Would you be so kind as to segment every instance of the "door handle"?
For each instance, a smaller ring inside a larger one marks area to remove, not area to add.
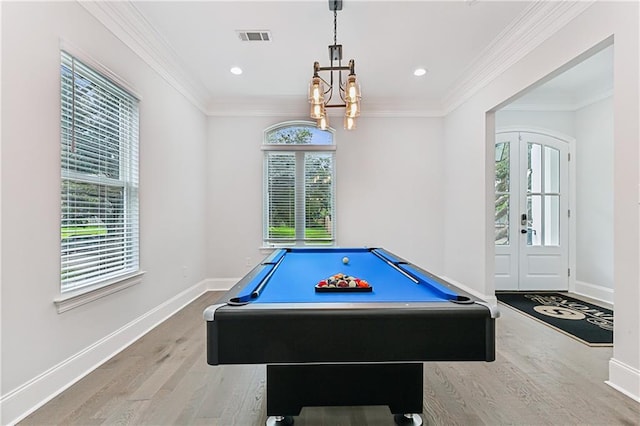
[[[522,215],[521,213],[521,225],[523,225],[523,226],[527,224],[527,215],[523,213]]]
[[[521,229],[521,234],[527,234],[528,230],[527,232],[527,229]]]

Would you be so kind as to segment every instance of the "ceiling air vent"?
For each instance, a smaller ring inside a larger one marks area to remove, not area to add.
[[[249,31],[243,30],[237,30],[236,32],[242,41],[251,41],[249,42],[258,41],[271,41],[271,36],[270,31],[266,30],[253,30]]]

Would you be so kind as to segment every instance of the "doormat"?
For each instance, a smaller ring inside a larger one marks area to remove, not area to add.
[[[613,330],[614,318],[613,311],[559,293],[525,292],[497,292],[496,296],[499,301],[514,309],[582,342],[590,346],[613,346]]]

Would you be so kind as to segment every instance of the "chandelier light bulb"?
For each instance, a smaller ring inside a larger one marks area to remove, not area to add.
[[[357,102],[351,102],[347,100],[345,108],[345,116],[349,117],[354,118],[360,115],[359,108],[359,103]]]
[[[360,97],[360,91],[359,86],[356,80],[356,76],[352,74],[348,76],[346,88],[346,97],[348,102],[356,103]]]
[[[324,110],[324,106],[322,103],[316,104],[311,103],[311,106],[310,117],[316,119],[320,119],[325,115]]]
[[[328,118],[325,113],[319,120],[318,118],[318,127],[322,130],[326,130],[328,127]]]
[[[310,83],[309,94],[309,101],[314,104],[321,104],[324,100],[324,86],[320,77],[313,77]]]
[[[351,130],[355,129],[356,125],[355,118],[351,117],[345,116],[344,123],[344,128],[347,130]]]

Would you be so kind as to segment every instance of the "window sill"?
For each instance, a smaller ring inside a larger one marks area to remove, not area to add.
[[[98,299],[122,290],[137,284],[141,283],[145,271],[137,271],[137,272],[102,283],[100,285],[69,292],[62,295],[53,301],[57,308],[58,314],[65,312]]]

